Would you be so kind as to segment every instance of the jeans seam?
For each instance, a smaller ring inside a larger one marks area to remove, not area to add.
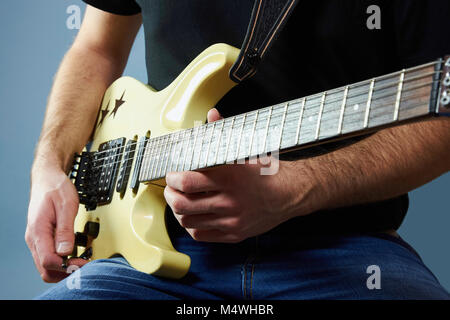
[[[246,299],[247,297],[247,266],[250,259],[248,256],[244,263],[242,267],[242,272],[243,276],[242,283],[242,291],[243,299]]]

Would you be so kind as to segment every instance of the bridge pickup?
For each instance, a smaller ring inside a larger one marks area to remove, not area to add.
[[[125,193],[128,181],[130,174],[133,161],[135,153],[136,145],[136,140],[129,140],[126,145],[124,155],[121,166],[119,170],[118,179],[116,189],[117,193],[118,192],[123,196]]]
[[[126,138],[121,138],[113,140],[104,143],[99,146],[98,159],[102,161],[101,169],[99,178],[97,186],[97,204],[102,205],[107,204],[111,202],[115,184],[117,176],[117,171],[123,152],[125,142]]]
[[[134,168],[133,175],[131,180],[130,187],[135,192],[137,192],[139,185],[139,176],[142,163],[142,160],[147,142],[148,142],[148,138],[146,137],[141,137],[139,140],[139,144],[138,142],[139,147]]]

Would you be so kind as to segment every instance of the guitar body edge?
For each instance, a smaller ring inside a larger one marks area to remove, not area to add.
[[[239,50],[225,44],[215,44],[207,49],[191,62],[183,72],[166,88],[158,92],[146,85],[130,77],[123,77],[115,81],[107,90],[103,99],[92,142],[91,151],[97,151],[101,143],[124,137],[127,141],[146,136],[152,138],[179,130],[190,128],[205,121],[207,113],[235,84],[228,76],[229,70],[239,54]],[[81,204],[75,222],[75,232],[84,232],[87,222],[99,222],[99,232],[96,238],[89,237],[88,246],[92,248],[92,259],[104,259],[120,254],[136,269],[143,272],[171,278],[181,278],[188,272],[190,265],[190,257],[175,250],[165,227],[165,213],[166,203],[163,195],[164,181],[155,184],[141,184],[136,192],[127,187],[123,195],[114,190],[111,203],[100,205],[94,210],[88,212]],[[86,248],[78,247],[77,253],[81,254]],[[134,158],[129,180],[134,170],[135,162]]]

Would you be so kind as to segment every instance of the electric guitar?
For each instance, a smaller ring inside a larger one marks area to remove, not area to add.
[[[189,271],[190,257],[174,250],[165,226],[164,178],[167,172],[196,170],[277,152],[283,153],[404,123],[444,115],[450,115],[450,57],[354,84],[205,124],[206,114],[236,83],[229,79],[228,73],[240,50],[225,44],[216,44],[205,50],[164,90],[157,92],[147,85],[128,77],[119,78],[107,89],[102,102],[90,149],[76,155],[71,176],[79,194],[80,206],[75,222],[76,245],[72,255],[95,259],[121,255],[135,268],[140,271],[170,278],[181,278]]]

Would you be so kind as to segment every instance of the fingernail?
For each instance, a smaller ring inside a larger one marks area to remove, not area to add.
[[[57,249],[57,253],[66,253],[72,250],[72,246],[70,242],[60,242],[58,245]]]

